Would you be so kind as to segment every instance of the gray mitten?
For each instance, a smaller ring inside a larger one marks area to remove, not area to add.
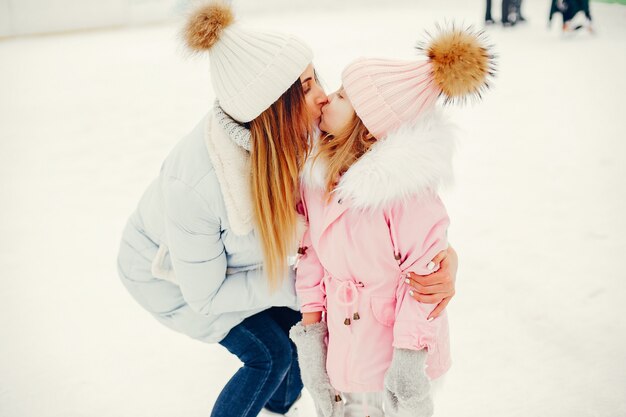
[[[390,366],[385,375],[384,382],[385,405],[386,409],[398,413],[419,417],[429,417],[433,415],[434,409],[433,402],[430,393],[430,381],[425,372],[425,363],[427,356],[427,349],[415,350],[394,348],[393,358]]]
[[[290,337],[296,345],[302,380],[304,385],[312,396],[319,417],[343,417],[343,404],[339,398],[336,398],[334,389],[330,383],[326,368],[327,347],[325,342],[325,338],[327,334],[327,327],[325,321],[304,326],[300,321],[290,329]]]

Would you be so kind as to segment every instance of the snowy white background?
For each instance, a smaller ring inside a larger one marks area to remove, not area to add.
[[[118,243],[124,223],[170,149],[206,112],[213,101],[206,58],[188,59],[178,37],[179,22],[151,26],[0,40],[0,417],[123,417],[206,416],[221,388],[240,363],[218,345],[204,345],[162,327],[136,304],[119,282],[115,266]],[[626,273],[623,266],[626,252],[626,116],[623,97],[626,92],[626,6],[591,3],[598,35],[564,39],[556,28],[546,29],[548,2],[526,0],[523,8],[530,23],[507,30],[495,26],[488,31],[500,55],[496,88],[478,105],[452,110],[463,134],[456,160],[457,185],[443,195],[453,220],[450,237],[460,256],[457,295],[449,307],[455,363],[437,404],[437,416],[479,416],[626,417]],[[251,25],[296,33],[311,43],[316,53],[315,63],[330,92],[338,86],[341,68],[358,55],[409,57],[423,29],[445,18],[480,23],[484,3],[455,0],[400,2],[391,8],[381,1],[348,1],[342,5],[322,0],[323,7],[273,1],[258,7],[243,7],[240,17]],[[303,417],[314,417],[308,395],[304,400]]]

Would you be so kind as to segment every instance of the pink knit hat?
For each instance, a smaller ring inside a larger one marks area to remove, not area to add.
[[[371,134],[380,139],[398,128],[404,123],[415,120],[417,116],[434,105],[441,91],[435,84],[431,76],[432,66],[428,61],[416,62],[361,58],[350,64],[344,71],[342,75],[343,87],[357,114],[361,119]]]
[[[418,61],[404,61],[360,58],[353,62],[343,71],[342,78],[344,90],[359,117],[372,135],[379,139],[398,129],[401,125],[415,121],[419,116],[434,106],[439,96],[443,95],[449,101],[473,94],[480,97],[482,90],[489,87],[488,77],[494,75],[494,57],[484,45],[484,35],[480,33],[475,34],[469,29],[453,29],[440,33],[423,49],[429,59]]]

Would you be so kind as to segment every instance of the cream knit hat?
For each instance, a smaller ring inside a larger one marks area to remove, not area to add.
[[[234,23],[234,17],[231,7],[221,1],[199,7],[190,17],[184,32],[188,46],[195,51],[209,50],[211,77],[212,83],[219,103],[225,112],[240,123],[251,121],[272,105],[299,77],[312,60],[313,54],[309,46],[295,36],[277,33],[248,30]]]
[[[433,107],[441,95],[448,101],[462,100],[466,97],[473,95],[480,97],[483,91],[490,87],[490,79],[495,73],[495,57],[491,52],[483,32],[474,33],[471,28],[462,29],[453,26],[450,30],[443,30],[426,45],[422,47],[427,56],[427,60],[402,61],[383,59],[372,59],[360,58],[349,65],[342,73],[343,87],[357,114],[372,135],[379,140],[404,124],[414,122],[422,114]]]

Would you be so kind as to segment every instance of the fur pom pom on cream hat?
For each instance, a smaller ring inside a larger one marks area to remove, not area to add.
[[[211,79],[219,104],[225,112],[238,122],[243,123],[251,121],[272,105],[299,77],[313,59],[312,49],[300,39],[292,35],[277,33],[249,30],[239,25],[230,6],[222,1],[216,1],[199,7],[192,12],[187,21],[184,31],[184,37],[189,48],[196,52],[208,51],[210,60]]]

